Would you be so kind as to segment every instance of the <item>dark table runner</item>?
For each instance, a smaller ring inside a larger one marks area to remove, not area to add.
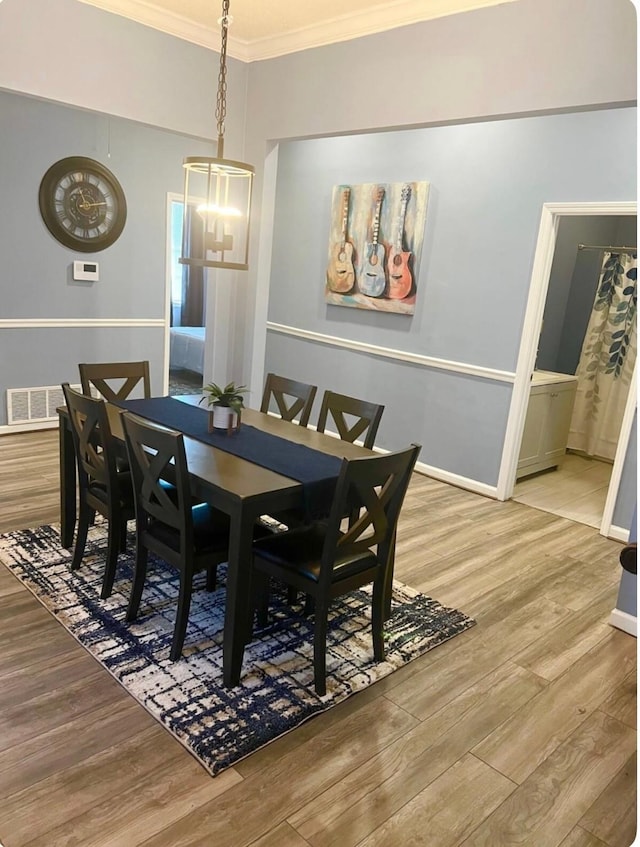
[[[172,397],[153,398],[117,401],[115,405],[162,425],[180,431],[186,435],[302,483],[306,513],[309,518],[320,517],[328,514],[342,460],[338,458],[263,431],[243,423],[238,431],[232,434],[208,431],[208,410],[177,400]]]

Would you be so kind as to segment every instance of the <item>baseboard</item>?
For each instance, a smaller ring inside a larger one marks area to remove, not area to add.
[[[609,624],[637,638],[637,617],[616,608],[613,609],[609,619]]]
[[[34,431],[54,429],[58,428],[58,419],[51,421],[36,421],[29,423],[10,425],[0,425],[0,436]]]
[[[418,462],[415,467],[416,471],[439,481],[494,499],[498,499],[497,486],[493,486],[473,479],[464,477],[437,467]]]
[[[607,533],[606,532],[606,537],[625,543],[629,543],[630,530],[619,526],[611,525]]]

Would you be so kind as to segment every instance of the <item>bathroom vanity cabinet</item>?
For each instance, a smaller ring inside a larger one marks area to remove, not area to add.
[[[565,454],[577,385],[577,380],[575,376],[544,371],[534,371],[517,471],[517,478],[539,471],[560,465]]]

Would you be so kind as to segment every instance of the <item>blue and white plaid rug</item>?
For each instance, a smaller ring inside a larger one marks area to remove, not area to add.
[[[474,625],[471,619],[399,583],[394,583],[392,616],[385,626],[386,660],[374,663],[370,624],[370,593],[366,587],[334,602],[329,624],[327,658],[327,695],[318,698],[313,687],[313,618],[304,618],[299,607],[287,606],[285,595],[272,597],[269,626],[254,633],[254,640],[245,650],[241,684],[233,689],[222,688],[222,643],[225,591],[225,565],[218,567],[219,586],[215,592],[204,591],[204,574],[196,580],[182,660],[169,662],[169,649],[174,627],[178,584],[177,573],[150,555],[147,580],[137,622],[128,625],[124,619],[131,584],[133,559],[131,553],[121,555],[114,591],[108,600],[99,599],[108,539],[103,524],[98,522],[90,531],[86,554],[79,571],[70,572],[71,553],[60,546],[58,527],[47,526],[0,535],[0,560],[101,664],[214,775],[310,718],[379,680],[405,664]],[[128,549],[135,548],[132,536]]]

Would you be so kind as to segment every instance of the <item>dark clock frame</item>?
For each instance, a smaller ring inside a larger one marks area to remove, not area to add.
[[[101,251],[112,245],[122,233],[126,220],[127,212],[125,195],[120,183],[111,171],[99,162],[88,157],[72,156],[57,161],[45,173],[40,184],[39,193],[39,207],[42,218],[47,228],[57,241],[69,248],[81,252],[91,253]],[[55,204],[55,191],[58,184],[67,174],[80,171],[92,174],[107,183],[116,200],[116,214],[108,231],[97,237],[91,238],[79,236],[70,232],[60,223]]]

